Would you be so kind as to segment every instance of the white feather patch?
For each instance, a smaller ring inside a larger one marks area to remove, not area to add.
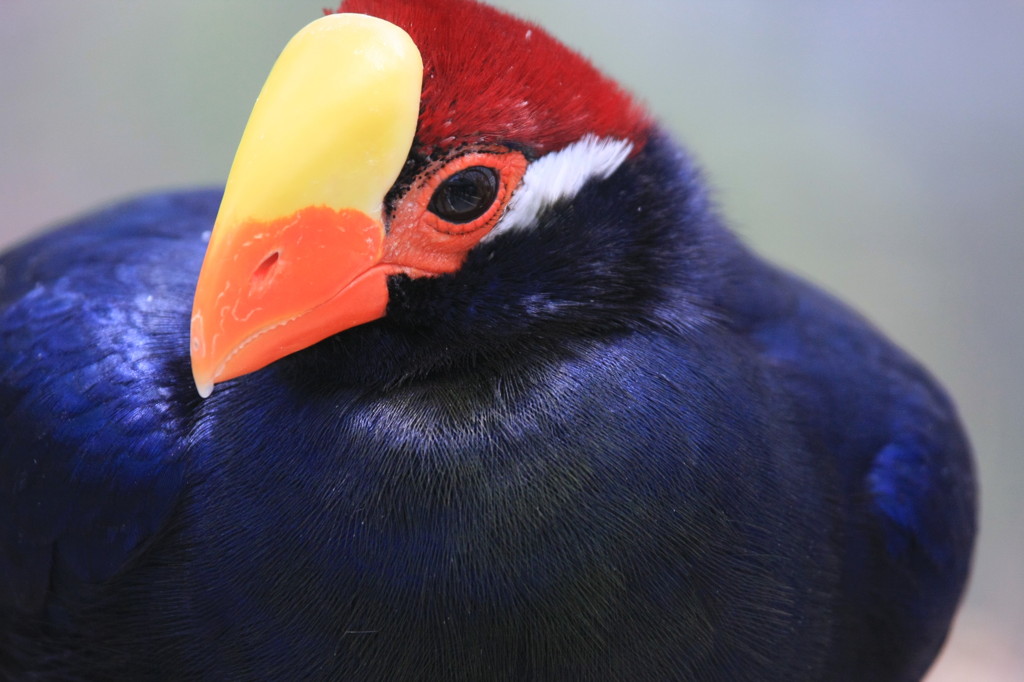
[[[533,227],[538,214],[546,208],[564,199],[573,197],[591,180],[602,180],[614,173],[629,155],[633,147],[631,141],[612,138],[598,138],[592,135],[588,135],[562,149],[539,158],[529,166],[520,186],[513,196],[506,211],[495,227],[481,241],[489,240],[501,233]]]

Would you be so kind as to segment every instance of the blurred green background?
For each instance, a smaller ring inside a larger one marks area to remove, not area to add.
[[[953,392],[976,447],[983,495],[981,540],[970,594],[947,652],[930,681],[1024,680],[1024,479],[1022,402],[1024,398],[1024,231],[1024,4],[1019,0],[822,2],[818,0],[506,0],[497,3],[542,24],[637,93],[702,162],[731,225],[758,250],[848,299],[927,364]],[[149,2],[46,0],[1,0],[0,19],[0,245],[7,245],[49,225],[105,203],[146,191],[223,182],[254,97],[280,48],[297,29],[320,14],[323,2],[248,0]]]

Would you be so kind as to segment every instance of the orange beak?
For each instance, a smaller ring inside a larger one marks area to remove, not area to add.
[[[388,304],[387,277],[395,268],[382,264],[384,233],[382,210],[385,196],[398,177],[411,147],[418,117],[423,65],[418,51],[406,33],[390,23],[364,15],[338,14],[320,18],[298,33],[283,50],[256,103],[235,157],[198,281],[191,323],[191,361],[198,392],[206,398],[216,383],[254,371],[343,330],[382,317]]]

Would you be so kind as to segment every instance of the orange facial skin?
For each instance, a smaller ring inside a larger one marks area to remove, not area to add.
[[[515,190],[519,186],[527,168],[527,160],[520,152],[510,150],[469,152],[443,162],[423,173],[419,182],[413,185],[401,201],[395,212],[384,248],[383,262],[395,265],[412,276],[445,274],[456,271],[464,261],[467,253],[496,225]],[[484,214],[467,223],[452,223],[429,211],[428,206],[435,192],[443,182],[457,173],[473,166],[487,167],[498,171],[498,196]]]

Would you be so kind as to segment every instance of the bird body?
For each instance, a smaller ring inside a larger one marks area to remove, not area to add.
[[[407,30],[424,55],[423,105],[412,150],[385,202],[386,240],[420,229],[400,216],[422,188],[435,215],[464,217],[482,186],[493,158],[501,184],[517,177],[507,202],[470,246],[456,242],[454,271],[388,271],[386,315],[336,332],[245,376],[221,379],[206,399],[192,385],[197,331],[189,309],[207,245],[220,239],[219,191],[149,196],[93,214],[10,251],[0,261],[0,516],[7,519],[0,543],[0,674],[13,679],[656,680],[912,680],[921,678],[945,637],[966,576],[974,528],[974,491],[969,449],[950,402],[925,370],[842,304],[751,254],[722,225],[689,158],[613,85],[601,80],[593,89],[606,104],[558,126],[513,123],[487,131],[480,107],[454,103],[451,117],[433,107],[431,78],[451,80],[461,52],[431,47],[445,3],[351,2],[344,9],[379,16]],[[469,27],[488,24],[548,45],[544,32],[475,3],[459,2]],[[467,181],[437,204],[441,185],[421,181],[476,153],[449,175]],[[472,136],[451,143],[434,132],[466,110]],[[592,67],[572,55],[575,76]],[[556,115],[554,103],[531,118]]]

